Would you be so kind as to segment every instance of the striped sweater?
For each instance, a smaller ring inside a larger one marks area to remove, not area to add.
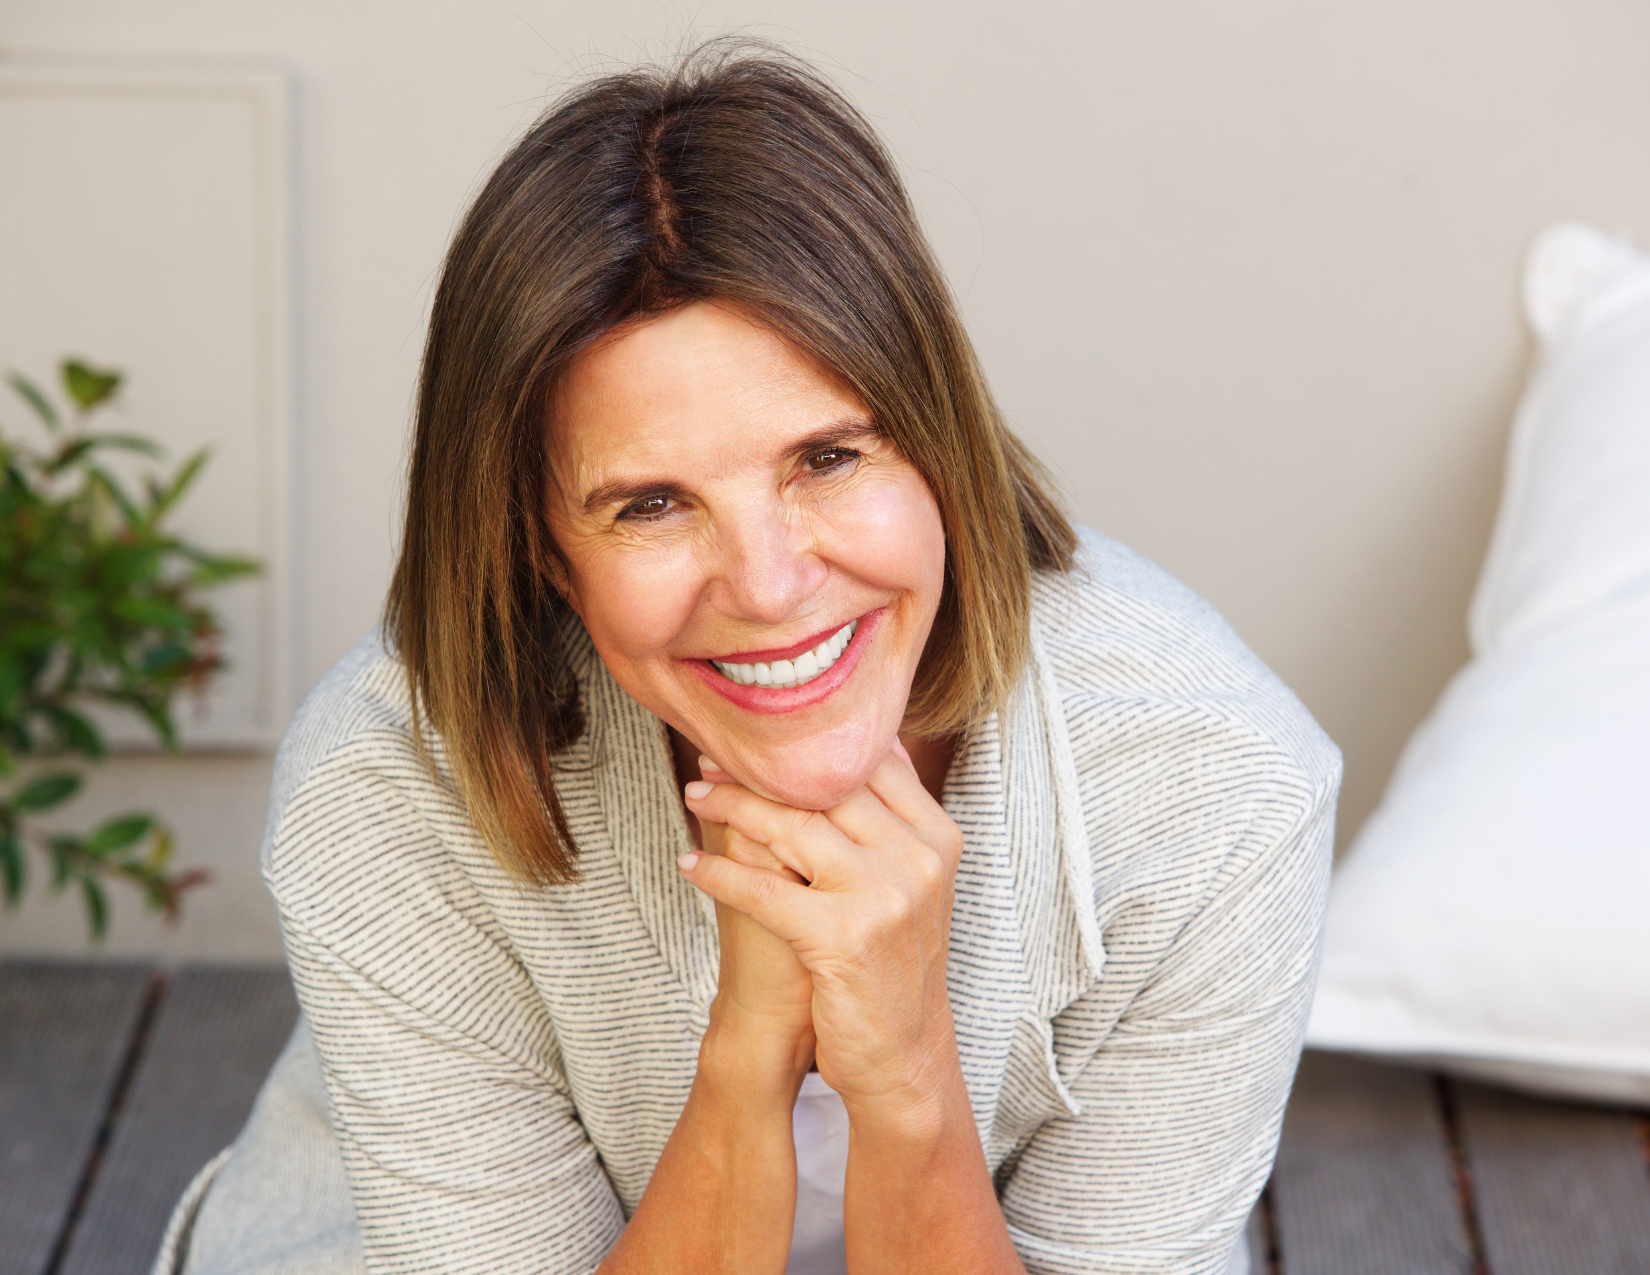
[[[521,889],[481,844],[439,763],[433,775],[414,749],[402,669],[373,635],[347,656],[305,701],[280,752],[263,857],[305,1018],[238,1143],[208,1169],[179,1210],[157,1271],[216,1275],[588,1273],[601,1261],[639,1201],[687,1096],[718,973],[714,912],[673,863],[691,843],[662,724],[625,695],[587,645],[576,664],[589,729],[562,760],[556,783],[581,855],[582,881],[570,887]],[[1010,1233],[1029,1272],[1222,1272],[1271,1164],[1313,988],[1339,773],[1338,754],[1305,710],[1204,602],[1136,554],[1087,532],[1073,570],[1035,583],[1031,661],[1012,700],[966,738],[947,778],[943,804],[966,838],[956,884],[948,977],[963,1072]]]

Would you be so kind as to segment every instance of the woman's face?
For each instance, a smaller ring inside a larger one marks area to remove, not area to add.
[[[802,808],[827,809],[857,789],[886,754],[901,724],[914,675],[940,599],[944,573],[944,534],[938,507],[920,474],[874,429],[867,408],[843,382],[777,335],[720,306],[699,301],[622,331],[579,358],[565,378],[551,410],[549,515],[569,576],[559,584],[618,684],[737,779],[761,793]]]

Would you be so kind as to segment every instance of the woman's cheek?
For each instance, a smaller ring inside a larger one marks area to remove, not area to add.
[[[924,481],[914,472],[860,486],[833,505],[828,514],[833,557],[844,567],[869,584],[897,590],[934,590],[936,603],[944,572],[944,530],[938,507]]]
[[[685,563],[675,560],[682,555],[620,552],[594,563],[581,582],[585,625],[602,656],[611,664],[615,657],[631,663],[643,660],[667,647],[687,623],[700,589],[691,554]]]

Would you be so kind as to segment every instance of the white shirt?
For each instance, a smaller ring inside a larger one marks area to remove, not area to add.
[[[797,1180],[796,1210],[786,1275],[846,1275],[844,1223],[844,1182],[848,1156],[849,1120],[842,1099],[815,1071],[805,1075],[793,1114]]]

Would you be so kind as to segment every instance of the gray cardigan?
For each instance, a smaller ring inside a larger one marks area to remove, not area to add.
[[[593,1270],[636,1207],[687,1095],[717,976],[714,912],[673,866],[689,839],[662,724],[626,696],[587,646],[576,667],[590,724],[557,778],[585,875],[575,887],[521,890],[482,845],[445,778],[433,776],[414,750],[401,669],[373,635],[348,655],[308,698],[282,745],[263,854],[305,1020],[271,1077],[240,1140],[202,1174],[178,1209],[156,1272],[216,1275],[370,1272],[516,1275]],[[1012,701],[967,737],[946,784],[943,804],[965,833],[950,945],[949,984],[965,1081],[1011,1235],[1030,1272],[1221,1272],[1270,1167],[1313,987],[1339,774],[1338,754],[1307,713],[1204,602],[1135,553],[1087,532],[1074,571],[1036,582],[1031,662]]]

